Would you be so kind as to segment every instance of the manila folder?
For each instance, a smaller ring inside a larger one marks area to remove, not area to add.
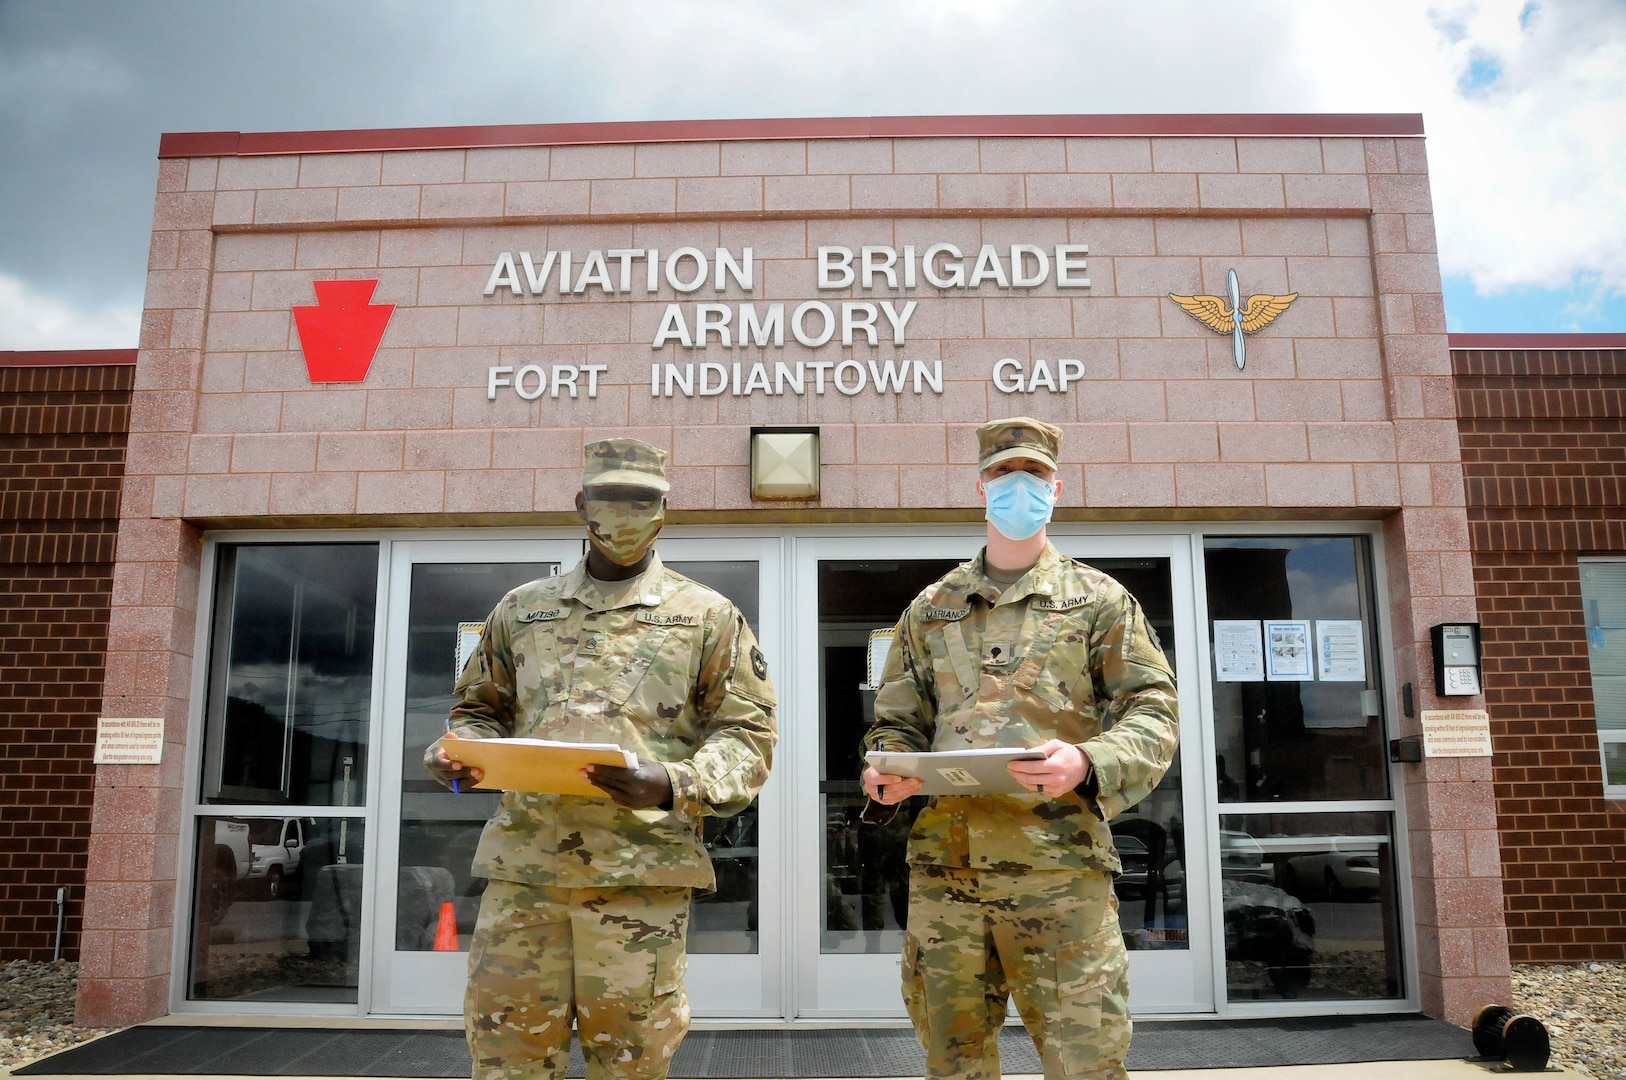
[[[589,764],[603,764],[631,768],[637,768],[637,757],[615,744],[572,743],[523,738],[457,739],[440,740],[450,759],[484,771],[477,788],[607,798],[611,797],[582,777],[581,770]]]

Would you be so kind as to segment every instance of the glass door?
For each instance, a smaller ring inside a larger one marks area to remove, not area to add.
[[[423,748],[438,736],[450,705],[461,646],[505,592],[524,581],[566,572],[583,556],[581,540],[557,541],[419,541],[396,543],[391,554],[385,684],[386,772],[380,806],[379,864],[395,877],[376,884],[373,1014],[428,1015],[460,1013],[466,977],[466,956],[485,882],[471,875],[470,864],[481,828],[497,806],[498,794],[485,792],[450,793],[429,777],[420,764]],[[778,1016],[780,935],[777,878],[783,871],[779,845],[761,843],[781,829],[770,786],[757,803],[735,818],[705,822],[706,841],[717,873],[717,891],[696,897],[691,923],[688,989],[694,1016]],[[780,541],[774,538],[662,539],[656,547],[667,565],[732,598],[751,624],[775,675],[781,670],[778,595]],[[443,919],[451,919],[457,934],[456,949],[435,945]]]
[[[707,818],[704,824],[705,843],[716,874],[716,890],[696,897],[691,911],[686,986],[694,1017],[735,1018],[782,1016],[781,966],[783,927],[780,881],[786,870],[780,790],[790,760],[784,747],[788,688],[782,630],[782,540],[776,536],[705,535],[687,531],[683,538],[662,536],[656,548],[667,567],[713,588],[733,601],[749,623],[767,660],[780,705],[777,716],[781,737],[769,782],[753,805],[730,819]]]
[[[452,689],[472,635],[504,593],[526,581],[567,571],[582,555],[582,541],[415,541],[394,543],[390,556],[385,674],[383,771],[372,943],[374,978],[370,1012],[390,1014],[455,1014],[461,1011],[466,975],[466,955],[486,880],[471,876],[471,862],[480,830],[497,806],[499,795],[492,792],[451,793],[433,780],[421,766],[423,749],[439,736],[452,703]],[[456,948],[439,932],[444,920],[456,928]]]
[[[810,782],[797,784],[792,817],[797,850],[812,853],[795,867],[795,937],[797,1017],[903,1017],[898,970],[907,912],[906,834],[920,807],[908,805],[886,828],[861,827],[860,740],[873,717],[874,677],[869,660],[870,632],[890,628],[914,595],[981,547],[982,530],[959,535],[822,537],[798,541],[794,580],[796,685],[805,688],[797,700],[817,701],[817,717],[795,726],[795,757]],[[1186,807],[1202,807],[1195,769],[1176,767],[1152,796],[1113,828],[1126,868],[1118,886],[1126,942],[1131,946],[1132,1005],[1140,1012],[1210,1011],[1213,1003],[1204,830],[1185,831]],[[1110,537],[1063,536],[1051,533],[1062,553],[1082,557],[1122,580],[1141,600],[1163,640],[1180,681],[1184,727],[1182,761],[1202,761],[1197,676],[1185,677],[1196,653],[1189,539],[1184,536]]]

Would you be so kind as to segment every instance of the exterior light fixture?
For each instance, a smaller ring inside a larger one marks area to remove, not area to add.
[[[752,428],[750,457],[751,495],[753,499],[815,499],[820,494],[820,460],[817,428],[797,429]]]

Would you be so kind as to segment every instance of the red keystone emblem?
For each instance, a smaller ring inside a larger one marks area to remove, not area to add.
[[[378,284],[378,279],[364,280],[319,280],[313,282],[317,305],[293,305],[293,311],[310,378],[313,383],[359,382],[364,380],[395,307],[391,304],[372,304],[371,299]]]

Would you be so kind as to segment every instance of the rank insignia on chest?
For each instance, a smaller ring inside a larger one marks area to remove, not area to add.
[[[693,626],[698,625],[699,616],[693,614],[675,613],[666,613],[654,611],[640,610],[635,617],[637,622],[657,626]]]
[[[596,655],[600,653],[601,638],[595,634],[587,634],[581,640],[578,646],[578,655]]]

